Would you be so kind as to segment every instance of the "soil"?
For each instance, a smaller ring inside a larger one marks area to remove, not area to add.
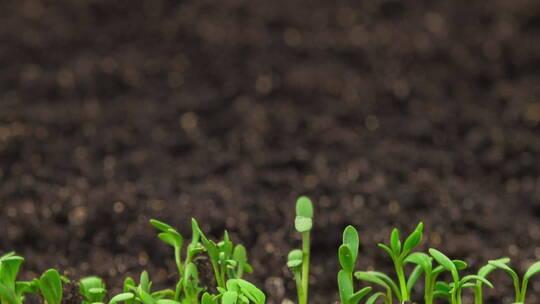
[[[292,225],[295,198],[304,193],[313,198],[317,210],[313,240],[312,303],[333,303],[337,298],[335,278],[338,268],[336,254],[343,227],[353,223],[361,233],[361,253],[358,268],[391,270],[388,258],[375,244],[386,240],[393,225],[407,232],[424,220],[426,233],[423,248],[434,247],[472,264],[472,272],[492,258],[509,256],[520,272],[540,256],[540,40],[540,2],[536,0],[456,1],[339,0],[273,1],[221,0],[178,1],[104,0],[10,0],[0,3],[0,202],[0,250],[15,250],[27,259],[20,277],[28,279],[53,266],[75,279],[92,273],[101,276],[117,292],[125,275],[136,276],[146,268],[157,286],[169,286],[174,280],[172,251],[156,237],[147,220],[154,217],[173,224],[188,237],[190,217],[196,217],[211,237],[219,237],[226,228],[235,240],[246,245],[256,272],[250,278],[267,292],[271,304],[294,298],[294,285],[284,262],[287,252],[300,244]],[[496,289],[488,292],[489,303],[511,302],[511,282],[503,275],[495,274]],[[530,285],[531,304],[540,296],[540,284]]]

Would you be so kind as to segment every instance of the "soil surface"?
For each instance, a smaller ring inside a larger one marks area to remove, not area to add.
[[[386,241],[393,225],[409,232],[421,220],[426,224],[423,248],[434,247],[472,264],[471,273],[492,258],[509,256],[520,272],[540,257],[540,7],[538,0],[463,1],[329,0],[292,1],[204,0],[133,0],[6,0],[0,6],[0,251],[15,250],[26,258],[21,277],[27,279],[53,266],[74,278],[90,274],[101,275],[117,292],[124,277],[148,269],[156,286],[167,286],[175,280],[171,249],[157,239],[147,219],[157,218],[175,225],[188,238],[190,217],[196,217],[211,237],[219,237],[227,228],[235,241],[246,244],[256,273],[250,278],[267,292],[271,304],[294,298],[294,285],[284,262],[287,252],[301,243],[293,228],[294,199],[303,193],[313,198],[317,209],[313,243],[312,303],[333,303],[337,298],[335,278],[337,271],[336,253],[344,226],[354,224],[361,233],[361,253],[358,268],[390,270],[389,260],[375,243]],[[493,276],[497,289],[488,292],[490,303],[511,303],[511,281],[501,274]],[[540,283],[530,285],[530,303],[540,301]]]

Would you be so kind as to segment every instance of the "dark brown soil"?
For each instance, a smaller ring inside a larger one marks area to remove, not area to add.
[[[125,275],[137,276],[145,268],[159,287],[174,282],[171,249],[158,241],[147,219],[157,218],[170,222],[189,236],[189,218],[196,217],[214,238],[228,228],[234,239],[247,245],[256,274],[251,278],[268,292],[271,304],[294,296],[292,280],[284,262],[286,253],[300,242],[292,227],[294,198],[303,193],[313,197],[317,208],[314,247],[312,303],[333,303],[336,299],[336,252],[344,225],[353,224],[360,230],[362,245],[359,267],[389,270],[388,259],[375,243],[385,241],[393,225],[408,231],[420,220],[426,223],[425,247],[437,247],[453,257],[468,260],[475,270],[491,258],[510,255],[519,271],[540,257],[540,1],[534,0],[463,1],[327,0],[293,1],[201,0],[197,1],[83,0],[9,0],[0,2],[0,250],[15,250],[26,257],[22,278],[29,278],[52,266],[75,278],[97,273],[118,290]],[[491,296],[493,303],[509,303],[512,283],[501,275]],[[540,296],[540,284],[531,284],[531,304]]]

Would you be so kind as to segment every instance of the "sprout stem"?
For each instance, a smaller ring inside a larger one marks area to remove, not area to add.
[[[302,233],[302,239],[303,257],[302,268],[302,293],[303,297],[299,299],[300,303],[298,304],[307,304],[308,302],[309,275],[310,257],[310,233],[311,232],[307,231]]]

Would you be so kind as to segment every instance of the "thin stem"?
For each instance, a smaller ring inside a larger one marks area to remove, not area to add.
[[[296,270],[294,273],[295,281],[297,289],[297,294],[299,303],[303,301],[302,299],[303,297],[302,286],[302,282],[301,275],[300,271]]]
[[[302,272],[302,285],[303,295],[302,299],[303,301],[298,304],[307,304],[308,302],[309,275],[310,259],[310,232],[308,231],[302,233],[302,249],[303,253]]]
[[[395,267],[396,273],[399,281],[402,299],[400,300],[404,301],[408,301],[409,299],[408,291],[402,264],[401,265],[400,261],[395,261],[394,265]]]
[[[426,274],[425,277],[425,294],[424,296],[425,304],[432,304],[433,300],[433,293],[432,280],[431,275]]]
[[[219,287],[225,288],[225,284],[220,272],[219,267],[216,262],[212,261],[211,263],[214,271],[217,283]]]
[[[179,277],[182,278],[183,276],[183,270],[181,260],[181,252],[180,254],[181,248],[179,247],[175,247],[174,254],[175,252],[175,257],[176,265],[178,269],[179,273]]]
[[[475,304],[482,304],[483,297],[482,284],[483,283],[477,282],[476,286],[475,287]]]

